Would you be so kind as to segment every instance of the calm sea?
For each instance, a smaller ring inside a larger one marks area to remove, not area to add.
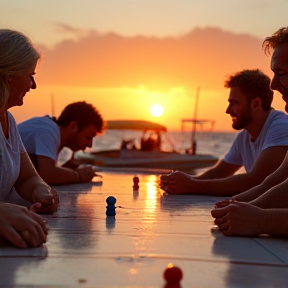
[[[221,159],[226,154],[237,134],[237,133],[204,132],[198,131],[196,134],[197,150],[197,154],[210,154],[216,156]],[[96,136],[93,140],[93,147],[84,151],[92,150],[97,151],[113,149],[119,149],[123,139],[127,141],[133,139],[136,147],[140,148],[140,141],[142,134],[142,132],[124,130],[120,131],[112,130],[107,130],[104,134]],[[169,132],[162,134],[162,150],[167,151],[172,151],[173,149],[180,152],[185,153],[185,150],[191,148],[191,143],[192,133],[187,131],[185,132]],[[67,149],[63,149],[59,155],[58,162],[61,165],[71,157],[71,151]],[[202,170],[195,170],[196,173],[204,171]],[[244,168],[238,172],[244,173]]]
[[[221,157],[227,152],[236,136],[236,133],[203,132],[197,132],[196,135],[197,149],[197,153],[206,154],[212,154],[216,156]],[[126,131],[107,130],[103,135],[98,136],[94,138],[93,145],[91,149],[96,150],[113,149],[117,149],[120,147],[122,139],[129,140],[134,138],[136,147],[140,147],[140,139],[142,135],[142,132]],[[173,150],[173,147],[177,151],[183,152],[191,147],[191,140],[192,136],[191,133],[186,131],[187,132],[169,132],[162,135],[162,150],[166,151]]]

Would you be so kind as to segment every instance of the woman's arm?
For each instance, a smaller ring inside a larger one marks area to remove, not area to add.
[[[37,203],[37,202],[41,203],[41,208],[36,212],[47,213],[52,213],[57,210],[58,205],[59,201],[58,193],[47,184],[43,180],[38,174],[30,160],[29,155],[25,152],[20,154],[20,171],[19,175],[15,184],[15,188],[19,195],[26,200],[32,203]]]

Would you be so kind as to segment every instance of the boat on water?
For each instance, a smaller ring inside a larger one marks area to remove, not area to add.
[[[171,144],[171,151],[162,151],[162,144],[163,138],[168,139],[166,127],[160,124],[152,122],[140,120],[108,120],[106,123],[106,130],[123,130],[142,131],[142,135],[140,141],[135,139],[122,139],[122,143],[118,149],[113,149],[98,151],[91,150],[87,152],[76,153],[74,158],[83,164],[91,164],[99,167],[114,168],[133,168],[166,169],[173,170],[190,171],[207,167],[214,165],[218,161],[218,157],[208,154],[201,154],[191,153],[189,148],[183,152],[175,151],[172,142]]]

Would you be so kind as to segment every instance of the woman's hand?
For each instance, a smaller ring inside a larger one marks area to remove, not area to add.
[[[37,213],[44,214],[52,214],[58,209],[59,203],[59,197],[58,192],[46,184],[42,183],[42,184],[37,185],[32,192],[32,203],[34,204],[30,209]],[[41,205],[37,204],[36,206],[35,203],[40,203]]]
[[[46,242],[48,232],[48,228],[45,222],[40,216],[29,210],[25,207],[13,204],[5,203],[0,203],[0,237],[4,238],[9,241],[16,246],[20,248],[35,247],[39,246]]]

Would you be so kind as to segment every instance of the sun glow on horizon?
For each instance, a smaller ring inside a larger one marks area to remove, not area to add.
[[[162,105],[158,104],[155,104],[151,106],[150,110],[150,114],[155,117],[159,117],[163,115],[164,111],[164,109]]]

